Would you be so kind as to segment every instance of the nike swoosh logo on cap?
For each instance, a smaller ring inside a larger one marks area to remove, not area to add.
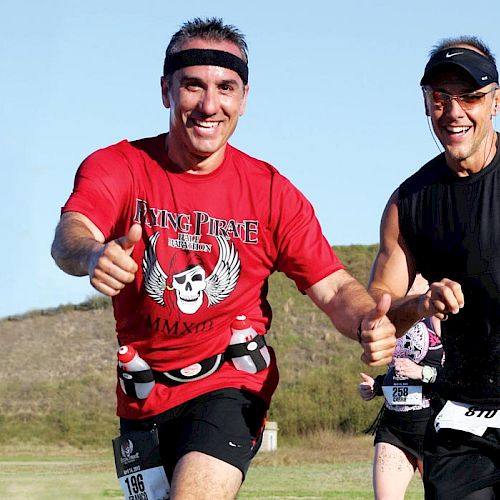
[[[447,52],[445,56],[447,58],[448,58],[461,54],[463,54],[463,52],[459,52],[453,53]]]

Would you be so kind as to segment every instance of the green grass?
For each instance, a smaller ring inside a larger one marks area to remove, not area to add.
[[[40,456],[14,456],[0,459],[0,498],[15,500],[35,499],[40,500],[74,500],[116,499],[123,498],[114,471],[113,460],[111,456],[85,458],[81,456],[72,457],[60,456],[43,457],[44,448],[40,448]]]
[[[23,500],[30,498],[41,500],[87,500],[123,498],[114,473],[111,455],[107,459],[99,458],[78,458],[58,457],[42,458],[16,457],[8,459],[0,458],[0,498],[8,498],[12,500]],[[251,468],[237,498],[276,499],[310,498],[363,499],[373,498],[371,487],[371,464],[366,462],[356,462],[348,464],[313,464],[286,466],[258,466]],[[409,500],[415,500],[423,498],[421,483],[417,476],[412,482],[405,498]]]
[[[312,499],[328,498],[345,499],[373,499],[373,495],[371,483],[371,464],[367,462],[355,462],[344,464],[313,464],[271,467],[259,467],[251,468],[238,498],[279,499],[305,498]],[[415,500],[423,498],[422,488],[420,479],[415,476],[407,492],[405,500]]]
[[[240,499],[251,498],[263,500],[272,499],[310,499],[333,498],[346,500],[353,499],[372,499],[371,472],[371,438],[347,437],[330,433],[322,433],[309,437],[309,447],[306,439],[294,444],[282,444],[276,452],[258,454],[238,495]],[[116,499],[123,498],[115,474],[111,446],[106,449],[86,449],[46,447],[37,448],[25,444],[18,447],[3,448],[0,458],[0,498],[12,500],[34,499],[39,500],[79,500]],[[407,492],[405,500],[417,500],[423,498],[422,482],[416,473]]]

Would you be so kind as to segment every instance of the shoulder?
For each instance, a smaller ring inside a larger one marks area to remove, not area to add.
[[[142,153],[148,154],[163,150],[162,149],[165,133],[161,135],[133,140],[124,139],[116,143],[99,149],[93,152],[88,158],[111,156],[109,157],[131,157],[139,155]]]
[[[86,172],[107,172],[111,175],[116,176],[122,175],[125,170],[132,172],[135,171],[137,166],[142,165],[145,156],[151,157],[155,158],[154,152],[159,150],[160,136],[148,138],[131,141],[125,139],[113,144],[99,149],[90,154],[82,163],[80,170]]]
[[[239,165],[243,163],[246,168],[253,174],[259,174],[271,177],[279,173],[275,167],[269,163],[260,159],[254,157],[240,150],[229,144],[228,144],[227,148],[227,152],[231,160]]]
[[[303,195],[300,190],[284,175],[274,166],[267,162],[252,156],[232,146],[228,145],[228,151],[231,160],[238,172],[243,173],[256,184],[261,187],[268,186],[274,194],[281,193],[296,193],[301,198]]]
[[[425,187],[439,182],[444,176],[448,170],[445,161],[444,154],[442,153],[428,162],[417,171],[400,184],[398,191],[398,199],[401,200],[411,195]]]
[[[163,133],[156,136],[148,137],[130,141],[123,141],[119,144],[122,148],[122,152],[130,154],[144,154],[152,157],[157,158],[161,155],[165,154],[165,142],[167,134]]]
[[[96,150],[87,157],[90,158],[97,158],[109,156],[116,156],[126,154],[132,149],[131,144],[126,138],[116,143],[100,148]]]

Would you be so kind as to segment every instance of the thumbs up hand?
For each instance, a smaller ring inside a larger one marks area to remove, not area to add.
[[[375,397],[374,386],[375,381],[372,377],[362,372],[360,374],[362,381],[358,386],[358,390],[360,395],[363,400],[368,401]]]
[[[359,341],[363,348],[362,361],[371,366],[376,366],[389,364],[392,360],[392,356],[396,343],[396,332],[395,328],[386,315],[390,308],[391,304],[391,298],[389,294],[383,294],[379,299],[373,309],[362,319],[359,332]]]
[[[138,224],[132,225],[127,234],[102,246],[99,250],[92,255],[90,259],[88,272],[92,286],[105,295],[112,297],[118,294],[125,286],[133,281],[138,268],[137,264],[131,256],[136,243],[140,242],[142,235],[142,227]]]

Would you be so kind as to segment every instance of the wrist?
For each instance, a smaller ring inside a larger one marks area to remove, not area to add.
[[[82,258],[81,265],[85,270],[87,275],[92,276],[97,265],[97,263],[101,255],[102,255],[105,244],[99,242],[91,239],[87,240],[86,245],[82,245]]]
[[[361,327],[362,322],[360,322],[357,329],[356,334],[357,341],[361,344],[362,340],[361,338],[362,332],[362,325]]]
[[[437,368],[433,367],[426,365],[425,364],[422,368],[422,372],[421,379],[423,383],[434,383],[436,379],[437,373]]]
[[[378,375],[374,380],[373,389],[373,393],[374,397],[377,396],[382,396],[383,394],[382,383],[385,377],[385,375]]]
[[[430,288],[426,293],[419,295],[417,299],[417,305],[416,310],[418,318],[423,318],[427,316],[429,307],[428,306],[428,302],[429,298],[428,294],[430,290]]]

